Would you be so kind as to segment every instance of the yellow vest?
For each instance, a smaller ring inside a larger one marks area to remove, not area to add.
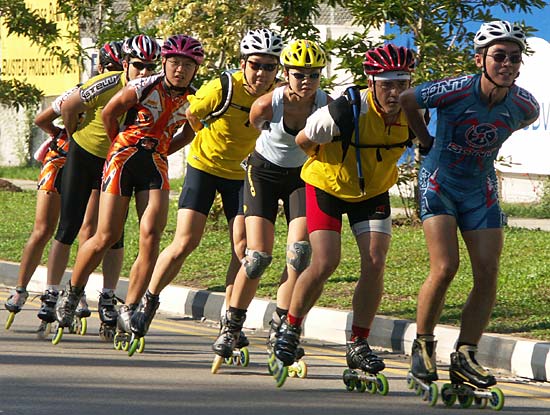
[[[321,145],[317,156],[309,158],[302,168],[301,177],[305,182],[326,192],[340,199],[350,202],[358,202],[369,199],[387,191],[396,183],[398,175],[396,163],[404,152],[405,147],[396,147],[389,149],[379,148],[360,148],[360,155],[363,174],[365,181],[365,193],[361,194],[359,182],[356,159],[356,148],[350,144],[345,158],[342,164],[342,144],[339,140]],[[390,126],[386,126],[382,116],[375,105],[370,91],[361,91],[361,97],[364,101],[365,92],[367,97],[367,113],[361,113],[359,120],[360,143],[372,145],[388,145],[401,143],[407,140],[409,134],[407,121],[404,113],[400,112],[397,122]],[[381,162],[377,158],[377,150],[380,154]],[[355,132],[350,141],[355,142]]]
[[[259,133],[249,122],[249,113],[234,107],[230,106],[220,117],[209,120],[197,134],[192,143],[187,161],[192,167],[219,177],[236,180],[243,180],[245,176],[245,170],[239,165],[253,150]],[[221,103],[222,95],[221,80],[217,78],[202,86],[195,94],[188,97],[190,112],[202,120],[206,117]],[[244,78],[241,70],[232,75],[233,88],[232,103],[249,109],[256,98],[248,94],[244,87]]]
[[[72,138],[84,149],[95,156],[102,158],[106,158],[111,144],[104,127],[101,115],[102,110],[113,96],[126,85],[126,77],[123,72],[106,72],[90,79],[79,88],[82,101],[87,108],[85,112],[84,119],[73,134]]]

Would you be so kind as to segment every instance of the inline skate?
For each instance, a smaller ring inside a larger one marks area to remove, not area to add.
[[[266,343],[268,355],[268,363],[269,361],[269,357],[273,354],[275,343],[280,333],[282,322],[286,319],[286,315],[280,316],[274,311],[270,323],[270,328],[268,338]],[[307,365],[305,361],[301,360],[305,354],[304,349],[300,346],[298,346],[296,352],[296,359],[294,363],[288,367],[288,376],[290,377],[307,378]],[[268,364],[268,371],[272,376],[271,365]]]
[[[6,301],[4,305],[9,314],[5,324],[5,329],[9,330],[15,318],[16,314],[20,312],[27,299],[29,294],[25,288],[21,287],[16,287],[12,292],[9,297]]]
[[[101,322],[99,330],[99,336],[102,341],[113,342],[116,330],[118,314],[116,309],[117,299],[113,291],[100,293],[98,304],[98,311]]]
[[[118,315],[116,332],[113,339],[113,343],[115,350],[120,350],[128,352],[132,341],[131,318],[138,308],[140,304],[131,304],[127,305],[125,304],[120,307]],[[138,343],[136,351],[139,353],[143,352],[144,346],[144,341],[142,337]]]
[[[232,313],[227,311],[225,316],[221,317],[219,336],[212,346],[212,348],[216,355],[212,364],[211,371],[215,375],[224,362],[229,365],[239,365],[243,367],[247,367],[250,361],[248,348],[249,342],[242,330],[246,315],[236,316]]]
[[[385,365],[382,359],[375,354],[370,347],[366,338],[358,337],[346,343],[346,359],[348,367],[343,373],[343,381],[348,391],[356,390],[364,393],[367,389],[369,393],[374,394],[377,392],[382,395],[387,395],[389,391],[389,386],[386,376],[380,372],[385,369]]]
[[[407,384],[410,389],[414,389],[417,395],[421,395],[423,400],[427,401],[431,407],[437,403],[438,393],[438,388],[435,382],[438,378],[436,362],[436,354],[435,352],[437,343],[432,336],[430,341],[423,338],[419,338],[415,339],[412,346],[411,359],[411,365],[410,370],[407,375]]]
[[[55,313],[58,324],[56,335],[52,338],[52,342],[55,346],[59,343],[63,335],[64,328],[66,327],[70,328],[71,326],[75,327],[75,315],[77,307],[79,306],[80,300],[84,293],[84,287],[74,287],[69,283],[67,289],[60,294],[55,309]]]
[[[127,355],[132,356],[139,347],[142,353],[145,343],[144,336],[145,336],[160,304],[159,299],[159,295],[154,295],[147,290],[139,308],[135,311],[130,320],[130,327],[132,334],[130,347]]]
[[[37,337],[40,339],[45,339],[52,332],[56,331],[56,329],[52,327],[53,323],[56,321],[55,308],[60,293],[56,290],[51,289],[47,289],[40,297],[42,303],[37,315],[41,322],[37,330]]]
[[[497,383],[495,377],[478,363],[475,357],[477,351],[477,347],[472,345],[461,345],[456,352],[451,353],[450,376],[451,383],[444,384],[441,390],[441,397],[445,405],[451,407],[458,398],[459,405],[463,408],[469,408],[473,403],[480,408],[484,408],[488,405],[495,410],[501,410],[504,405],[504,393],[497,387],[493,387]]]
[[[289,366],[293,365],[297,360],[299,344],[300,344],[301,327],[290,324],[286,318],[282,320],[279,333],[276,337],[274,349],[268,360],[269,370],[272,374],[276,382],[277,387],[281,387],[284,383],[289,374]]]

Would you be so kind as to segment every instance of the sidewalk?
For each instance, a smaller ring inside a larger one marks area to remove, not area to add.
[[[515,337],[492,334],[487,334],[482,337],[479,347],[479,360],[485,365],[491,368],[508,372],[512,375],[539,381],[550,381],[550,342],[539,342]],[[224,294],[171,285],[164,289],[161,295],[159,311],[172,314],[218,321],[224,307]],[[351,328],[352,316],[351,312],[319,307],[314,307],[305,319],[302,337],[325,342],[343,344]],[[416,325],[410,321],[381,316],[376,316],[369,338],[371,346],[397,353],[409,354],[416,333]],[[274,301],[255,298],[248,309],[245,328],[268,330],[271,316],[276,306]],[[438,360],[445,364],[449,364],[449,356],[458,337],[458,328],[440,325],[436,329],[435,334],[438,340],[437,351]],[[0,260],[0,284],[11,288],[15,286],[19,264]],[[43,292],[46,282],[46,268],[41,266],[36,271],[28,287],[30,292]],[[102,288],[102,275],[92,273],[86,288],[86,295],[91,299],[95,299]],[[116,294],[123,299],[127,295],[128,279],[121,279]],[[66,272],[62,283],[66,284],[70,277],[70,272]]]

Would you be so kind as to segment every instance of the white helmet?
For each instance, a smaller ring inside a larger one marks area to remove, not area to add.
[[[241,54],[245,56],[253,54],[267,54],[279,57],[281,53],[283,45],[282,39],[280,35],[264,28],[264,29],[251,30],[246,33],[241,42],[240,47]]]
[[[526,39],[525,34],[521,28],[506,21],[491,21],[493,22],[483,23],[474,38],[474,46],[476,50],[489,46],[496,41],[511,41],[517,43],[520,47],[522,51],[526,49]]]

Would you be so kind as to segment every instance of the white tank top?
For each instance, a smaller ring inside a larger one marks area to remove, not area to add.
[[[285,86],[277,87],[273,92],[272,99],[273,116],[270,125],[270,130],[262,130],[256,144],[255,150],[270,162],[280,167],[291,168],[301,167],[309,157],[303,151],[295,142],[295,135],[285,132],[283,116],[284,111],[283,98],[283,94]],[[314,104],[312,109],[312,113],[317,109],[327,104],[327,94],[319,88],[316,93]]]

